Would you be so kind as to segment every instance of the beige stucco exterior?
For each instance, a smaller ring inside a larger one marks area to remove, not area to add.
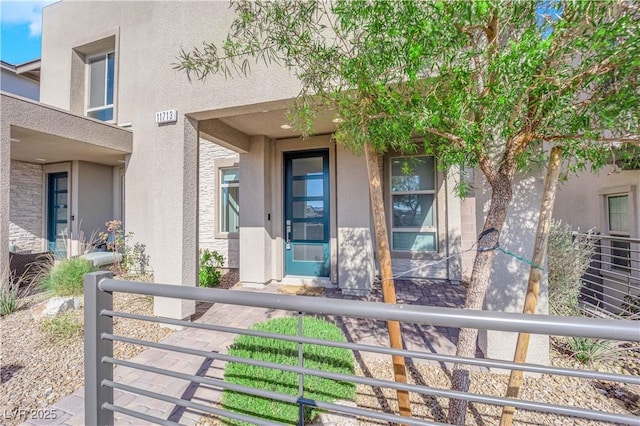
[[[275,281],[287,283],[339,286],[345,294],[366,294],[376,277],[376,253],[371,220],[367,173],[364,159],[335,144],[330,134],[336,129],[329,113],[319,116],[315,130],[319,136],[303,140],[297,132],[280,127],[287,122],[286,111],[301,88],[292,74],[283,68],[255,63],[249,76],[228,79],[213,75],[204,82],[190,79],[174,67],[180,50],[200,46],[203,41],[223,41],[234,13],[225,2],[63,2],[45,7],[43,17],[41,101],[81,117],[85,114],[87,83],[87,58],[100,53],[115,52],[114,119],[108,129],[124,126],[127,137],[126,162],[104,167],[87,158],[69,158],[72,174],[77,181],[75,214],[90,217],[92,227],[105,218],[98,214],[111,206],[112,218],[124,209],[126,229],[135,233],[135,240],[146,245],[157,283],[197,285],[198,248],[216,249],[224,253],[229,267],[239,267],[242,284],[258,286]],[[330,272],[328,278],[286,276],[284,265],[283,219],[284,153],[315,148],[329,150],[330,223]],[[455,255],[473,244],[487,205],[486,186],[478,179],[479,194],[462,201],[455,194],[456,169],[437,173],[434,193],[438,251],[433,253],[393,252],[394,272],[405,276],[448,280],[456,286],[470,270],[470,254],[462,259]],[[240,227],[238,235],[221,236],[217,231],[218,168],[238,164],[240,171]],[[517,311],[521,298],[509,298],[513,293],[524,294],[526,267],[510,259],[497,262],[487,305],[489,309]],[[519,229],[504,236],[506,248],[528,257],[539,199],[523,197],[528,200],[515,206],[507,229]],[[194,302],[156,299],[155,313],[183,319],[194,313]],[[9,195],[7,170],[0,171],[0,214],[8,216],[6,205]],[[381,158],[386,207],[390,211],[389,174],[391,153]],[[157,111],[178,110],[176,122],[158,125],[153,118]],[[0,161],[8,161],[8,129],[3,122]],[[84,204],[92,191],[112,194],[96,205]],[[119,201],[118,186],[124,172],[126,176],[124,208]],[[540,186],[537,180],[522,181],[520,195]],[[0,222],[0,244],[5,244],[9,232],[4,220]],[[502,344],[490,336],[485,340],[488,353]],[[99,143],[108,149],[119,149],[109,137]],[[544,363],[544,356],[530,360]],[[111,187],[105,182],[110,173]],[[538,349],[544,353],[544,340]]]

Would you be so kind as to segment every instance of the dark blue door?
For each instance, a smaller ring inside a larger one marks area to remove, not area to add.
[[[329,277],[330,267],[330,260],[329,237],[330,233],[329,182],[329,153],[327,149],[319,150],[286,153],[284,158],[285,168],[285,201],[284,205],[285,265],[285,275],[291,275],[322,277]]]
[[[47,229],[48,251],[54,252],[57,258],[66,258],[66,240],[68,236],[68,176],[66,171],[59,173],[53,173],[48,175],[47,220]]]

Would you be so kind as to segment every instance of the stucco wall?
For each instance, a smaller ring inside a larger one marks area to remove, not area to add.
[[[105,230],[105,223],[113,218],[113,167],[87,162],[77,161],[77,196],[75,199],[75,204],[78,208],[75,212],[75,221],[77,221],[78,231],[83,231],[85,242],[89,240],[94,234],[97,238],[99,232]]]
[[[632,228],[630,236],[636,238],[640,237],[640,189],[640,170],[635,170],[615,172],[612,166],[608,166],[596,173],[584,172],[577,175],[569,176],[568,180],[559,186],[554,211],[554,218],[569,224],[575,229],[585,231],[592,229],[597,232],[606,232],[605,219],[605,207],[603,199],[605,193],[627,186],[634,186],[632,211],[635,216],[634,220],[635,224]]]
[[[11,161],[10,172],[10,200],[9,233],[10,243],[15,244],[18,251],[23,252],[40,252],[43,248],[43,199],[44,195],[43,182],[43,169],[41,164],[18,161]]]
[[[225,266],[231,268],[239,268],[239,247],[238,238],[222,237],[216,234],[217,225],[219,218],[216,211],[219,203],[219,190],[218,185],[219,175],[218,171],[221,166],[227,167],[239,161],[238,154],[216,144],[200,138],[199,158],[199,249],[215,250],[224,256],[226,261]]]
[[[20,96],[35,100],[39,100],[40,91],[38,82],[20,75],[16,75],[14,72],[1,68],[0,85],[0,90]]]

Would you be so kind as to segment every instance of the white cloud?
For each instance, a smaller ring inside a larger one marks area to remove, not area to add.
[[[45,1],[3,1],[0,3],[1,11],[1,22],[4,24],[26,24],[28,25],[31,36],[40,36],[42,29],[42,8],[49,4],[53,3],[58,0],[47,0]]]

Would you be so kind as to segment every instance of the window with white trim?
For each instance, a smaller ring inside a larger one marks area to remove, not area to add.
[[[114,52],[110,52],[94,56],[89,58],[87,62],[88,72],[87,71],[88,82],[86,116],[104,121],[112,121],[114,118],[114,93],[115,65]]]
[[[235,233],[239,231],[239,167],[219,168],[220,187],[219,194],[220,194],[219,213],[219,232],[224,233]]]
[[[629,198],[628,194],[619,194],[615,195],[606,195],[607,221],[608,231],[611,236],[626,237],[630,237],[630,219]],[[611,268],[629,272],[630,264],[630,241],[611,240]]]
[[[411,157],[391,157],[390,178],[391,224],[391,245],[393,251],[420,252],[437,252],[436,192],[436,174],[434,156],[413,156]]]

